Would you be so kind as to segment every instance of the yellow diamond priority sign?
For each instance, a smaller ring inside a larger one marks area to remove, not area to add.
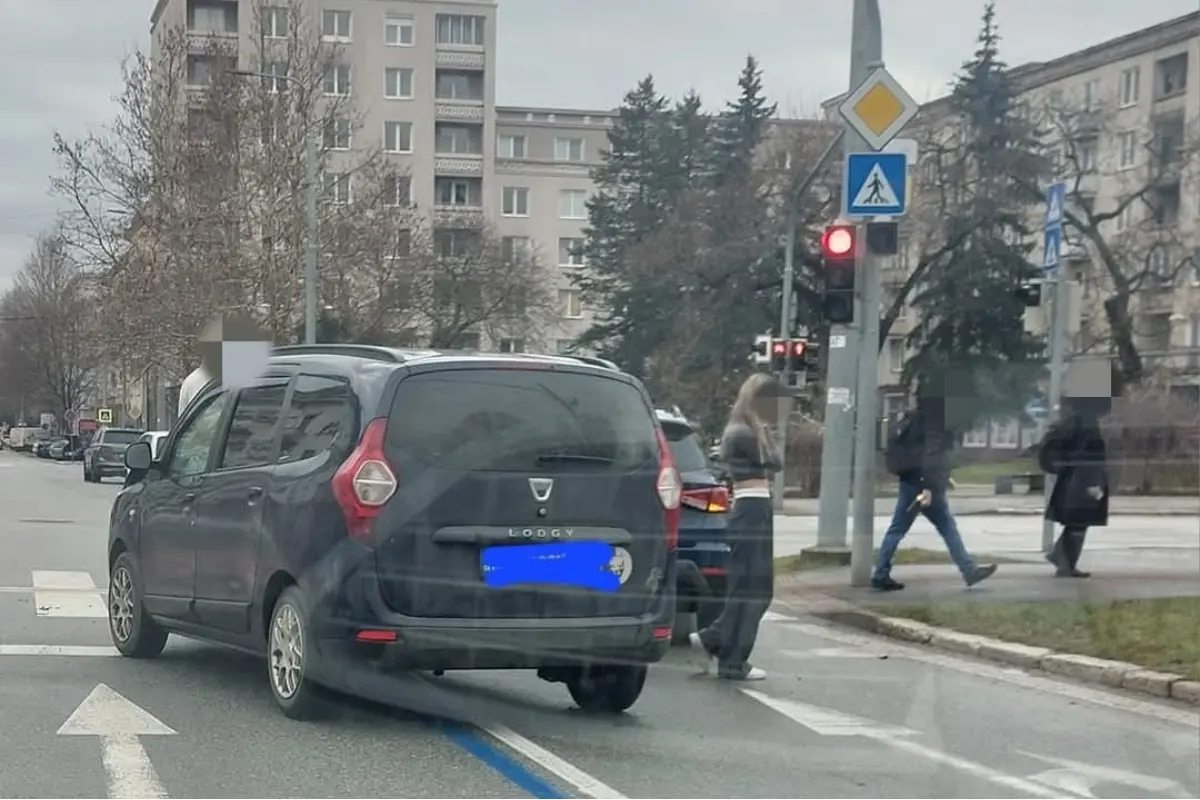
[[[878,151],[883,149],[918,112],[918,104],[883,67],[874,70],[862,84],[843,101],[838,111],[856,133],[861,136],[872,150]]]

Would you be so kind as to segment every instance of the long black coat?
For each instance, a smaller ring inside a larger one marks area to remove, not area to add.
[[[1041,461],[1043,468],[1055,474],[1056,478],[1045,517],[1066,526],[1089,527],[1108,525],[1109,487],[1106,445],[1097,421],[1093,418],[1071,415],[1064,419],[1048,433],[1042,445]],[[1100,501],[1094,500],[1086,490],[1092,486],[1100,486],[1104,493]]]

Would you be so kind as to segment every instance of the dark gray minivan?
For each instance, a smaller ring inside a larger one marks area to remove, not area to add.
[[[633,377],[585,358],[422,351],[353,345],[301,345],[277,348],[260,380],[234,391],[211,383],[188,408],[154,458],[145,442],[132,445],[126,454],[133,481],[114,500],[109,539],[109,615],[112,640],[127,657],[154,657],[172,631],[266,654],[272,694],[285,715],[302,718],[315,712],[320,687],[355,693],[397,670],[534,669],[544,680],[565,683],[576,703],[591,711],[624,711],[639,698],[648,671],[669,649],[674,611],[681,481],[643,386]]]

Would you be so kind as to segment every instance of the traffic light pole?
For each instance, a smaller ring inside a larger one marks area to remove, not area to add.
[[[795,264],[796,227],[798,223],[797,202],[794,197],[788,207],[784,270],[781,303],[780,337],[790,342],[792,331],[792,306]],[[785,403],[787,414],[781,414],[775,432],[776,446],[783,468],[774,475],[773,508],[777,511],[782,511],[784,506],[784,495],[786,484],[786,449],[791,403]],[[785,387],[790,385],[790,348],[789,357],[785,358],[780,377]]]
[[[821,481],[816,551],[835,556],[839,561],[861,550],[861,544],[851,552],[847,550],[846,539],[849,504],[852,448],[856,454],[863,450],[861,441],[855,446],[855,410],[869,425],[859,423],[859,437],[866,427],[872,427],[868,462],[873,471],[875,461],[873,439],[874,410],[877,403],[874,389],[870,395],[863,396],[858,360],[866,361],[874,378],[878,362],[878,273],[869,254],[863,251],[858,262],[860,273],[856,282],[863,294],[858,309],[858,326],[835,325],[830,328],[826,383],[825,430],[821,462]],[[881,23],[878,0],[854,0],[849,92],[853,92],[882,61]],[[844,155],[868,150],[866,143],[847,123],[843,138]],[[875,341],[865,341],[867,316],[875,316]],[[866,557],[868,571],[873,549],[873,530],[868,530]],[[873,522],[874,485],[866,492]],[[855,239],[865,248],[864,225]]]

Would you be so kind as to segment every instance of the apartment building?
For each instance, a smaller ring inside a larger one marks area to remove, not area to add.
[[[1145,274],[1132,302],[1136,339],[1147,368],[1175,386],[1200,389],[1200,156],[1200,13],[1193,13],[1045,62],[1022,65],[1011,71],[1020,88],[1023,110],[1042,120],[1062,178],[1073,190],[1069,203],[1086,204],[1098,212],[1113,210],[1130,194],[1144,191],[1145,202],[1134,203],[1102,229],[1103,238],[1126,260],[1128,274]],[[1092,244],[1068,241],[1063,254],[1063,273],[1078,284],[1078,330],[1070,344],[1073,356],[1107,351],[1108,341],[1103,305],[1112,283]],[[889,414],[904,403],[898,379],[909,354],[904,340],[918,320],[913,309],[904,310],[878,360],[883,412]],[[884,268],[885,301],[889,301],[916,265],[921,253],[921,186],[936,177],[917,162],[915,211],[901,228],[909,247]],[[920,141],[936,131],[952,129],[948,96],[925,104],[905,135]],[[967,447],[1015,448],[1029,444],[1031,434],[1009,422],[969,435]],[[1030,229],[1041,230],[1040,209],[1031,209]],[[824,104],[828,115],[834,117],[840,96]]]

